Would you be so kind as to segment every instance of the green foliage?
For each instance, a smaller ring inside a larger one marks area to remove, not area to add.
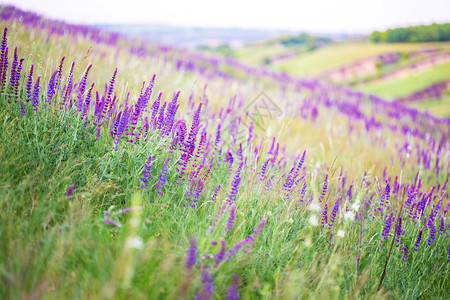
[[[450,23],[439,24],[434,23],[430,25],[423,25],[406,27],[400,28],[390,29],[384,32],[375,31],[369,36],[369,40],[375,43],[383,42],[392,43],[410,43],[433,42],[441,42],[450,41]]]

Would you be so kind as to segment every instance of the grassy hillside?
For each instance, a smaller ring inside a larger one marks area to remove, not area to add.
[[[399,98],[421,90],[433,84],[450,78],[450,62],[438,65],[432,68],[416,74],[412,74],[403,78],[387,80],[371,83],[369,82],[359,88],[363,91],[374,94],[387,99]]]
[[[0,49],[0,299],[188,299],[403,298],[445,298],[450,287],[449,203],[450,151],[450,122],[444,119],[358,92],[249,66],[239,61],[116,37],[112,40],[99,39],[96,30],[53,21],[9,7],[1,7],[1,26],[5,30]]]

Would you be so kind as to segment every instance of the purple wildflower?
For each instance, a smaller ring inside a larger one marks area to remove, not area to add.
[[[429,221],[428,226],[430,229],[430,236],[428,240],[428,246],[431,246],[432,243],[434,243],[436,236],[436,228],[434,224],[434,222],[430,222]]]
[[[328,222],[328,205],[326,202],[324,209],[322,213],[322,219],[321,224],[322,222],[322,227],[324,227]]]
[[[237,196],[238,190],[239,185],[241,180],[241,170],[243,166],[243,162],[241,162],[235,173],[235,176],[232,183],[230,193],[227,201],[230,203],[234,202]]]
[[[87,82],[87,77],[90,70],[92,66],[92,64],[90,64],[87,68],[82,78],[79,83],[78,88],[78,93],[77,98],[78,96],[77,108],[79,112],[82,112],[83,110],[83,103],[85,90]]]
[[[32,102],[33,110],[36,111],[36,115],[37,113],[37,112],[39,104],[39,96],[40,88],[39,84],[40,80],[40,76],[38,76],[35,83],[34,87],[33,98]]]
[[[215,202],[216,199],[219,192],[221,188],[221,184],[219,184],[216,189],[211,199],[211,201]]]
[[[226,299],[229,300],[236,300],[240,299],[240,295],[238,291],[239,278],[238,275],[234,275],[233,278],[232,283],[229,289],[228,290]]]
[[[202,271],[202,279],[203,287],[202,291],[200,295],[197,295],[196,300],[208,300],[210,299],[212,295],[214,290],[213,279],[212,275],[208,272],[208,268],[203,266]]]
[[[448,253],[448,257],[447,262],[450,262],[450,242],[449,244]]]
[[[18,64],[19,63],[17,51],[17,47],[15,47],[13,58],[13,62],[11,66],[10,80],[9,85],[11,89],[11,91],[13,91],[15,86],[16,72]]]
[[[215,261],[214,267],[217,267],[223,260],[225,256],[226,244],[226,242],[223,238],[221,241],[221,247],[218,253],[216,254],[214,259]]]
[[[70,200],[71,200],[71,196],[75,188],[75,184],[72,184],[68,189],[66,195],[66,197]]]
[[[19,101],[21,109],[21,115],[24,116],[27,112],[26,107],[23,101],[21,100],[23,99],[19,99]]]
[[[418,247],[419,248],[422,237],[422,235],[423,231],[421,229],[417,237],[414,249],[416,251],[418,251]]]
[[[52,99],[56,91],[57,83],[58,85],[58,81],[57,74],[58,76],[58,71],[54,71],[54,73],[52,74],[50,79],[49,82],[47,90],[47,100],[46,100],[49,105],[51,105],[52,101]]]
[[[438,233],[441,234],[443,234],[445,230],[445,226],[444,217],[442,214],[441,219],[441,220]]]
[[[401,249],[402,255],[403,253],[402,261],[407,262],[408,256],[409,256],[408,249],[406,246],[403,246]]]
[[[229,219],[227,223],[227,227],[225,231],[225,235],[226,235],[232,231],[230,230],[232,230],[235,218],[235,204],[233,203],[232,202],[230,210],[230,214]]]
[[[60,103],[61,107],[65,107],[66,106],[66,102],[72,91],[73,79],[73,72],[75,64],[75,61],[73,61],[68,75],[66,87],[65,85],[65,91],[62,93],[64,94],[62,102]]]
[[[385,226],[382,232],[383,239],[380,245],[381,248],[383,245],[384,241],[386,241],[391,228],[393,215],[393,212],[391,212],[391,213],[387,219],[386,220]]]
[[[187,252],[186,268],[190,271],[195,264],[197,259],[197,249],[196,242],[194,238],[191,238],[190,242],[190,246]]]
[[[143,175],[142,179],[143,183],[142,182],[141,188],[147,188],[147,184],[149,175],[149,171],[150,171],[152,167],[151,160],[152,159],[151,155],[150,155],[144,167]]]
[[[325,197],[328,185],[327,180],[328,182],[328,174],[326,174],[325,179],[323,185],[321,194],[319,196],[319,202],[323,202],[322,201],[324,198]]]
[[[110,218],[105,218],[104,220],[104,224],[111,225],[113,225],[115,227],[121,228],[121,224],[114,220]]]
[[[4,86],[6,78],[6,71],[8,67],[8,62],[7,55],[8,57],[7,51],[8,53],[7,46],[7,33],[8,29],[9,28],[5,27],[3,35],[1,44],[0,45],[0,91],[4,90]]]
[[[94,86],[94,84],[93,82],[89,89],[84,103],[83,106],[83,108],[82,119],[86,119],[87,121],[87,114],[90,106],[91,100],[91,96],[92,90]]]
[[[166,182],[166,180],[168,169],[168,165],[170,158],[171,157],[167,157],[167,159],[166,159],[160,174],[159,180],[156,186],[156,190],[158,190],[158,192],[161,196],[163,194],[163,190]]]
[[[31,65],[30,71],[27,79],[27,83],[26,87],[27,97],[25,101],[28,102],[32,99],[32,93],[33,75],[33,65]]]
[[[380,198],[380,201],[378,209],[381,211],[384,209],[385,205],[388,205],[390,196],[390,186],[388,182],[385,188],[385,191],[383,193]]]
[[[267,160],[266,160],[261,169],[260,180],[263,181],[265,180],[267,176],[266,174],[268,162],[271,160],[269,159]]]
[[[329,225],[331,228],[334,224],[336,216],[339,210],[339,203],[341,199],[341,196],[339,196],[339,197],[336,201],[333,207],[332,214],[330,218],[330,222]]]

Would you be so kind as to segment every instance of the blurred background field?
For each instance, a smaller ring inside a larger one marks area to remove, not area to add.
[[[449,201],[450,139],[450,43],[445,30],[430,27],[397,31],[344,33],[270,28],[223,28],[194,26],[117,23],[105,18],[111,8],[103,7],[97,21],[79,26],[60,15],[51,17],[49,5],[44,15],[12,6],[0,6],[0,25],[10,53],[2,58],[0,72],[0,298],[11,299],[234,299],[445,298],[450,287]],[[95,17],[90,11],[71,1],[65,9]],[[140,6],[134,10],[133,21],[148,13]]]

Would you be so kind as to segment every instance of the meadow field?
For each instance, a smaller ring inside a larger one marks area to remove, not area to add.
[[[207,52],[160,45],[84,26],[52,20],[9,6],[0,6],[0,192],[0,299],[311,299],[447,299],[450,291],[450,203],[449,199],[450,157],[450,119],[356,90],[258,64],[248,64],[245,59],[220,56]]]

